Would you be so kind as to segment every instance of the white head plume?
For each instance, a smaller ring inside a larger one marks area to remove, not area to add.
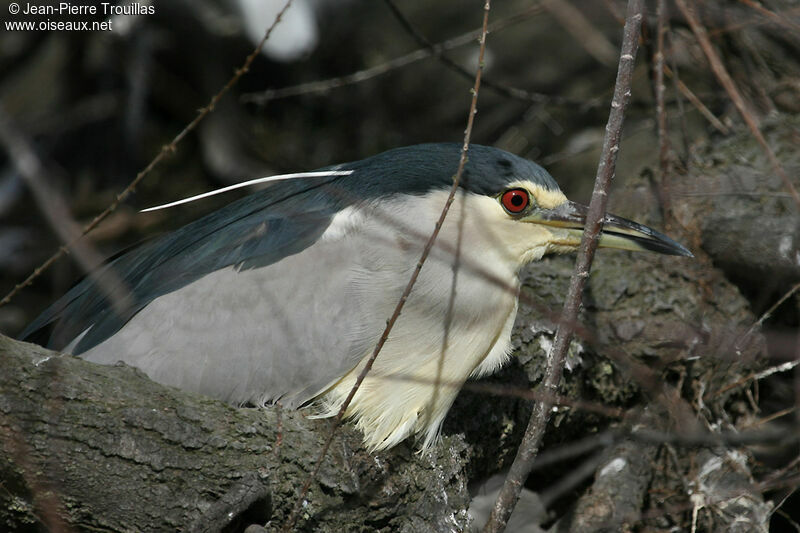
[[[352,174],[354,170],[332,171],[321,171],[294,173],[270,176],[250,180],[203,193],[190,197],[164,204],[143,209],[139,212],[149,212],[168,208],[187,203],[240,188],[263,183],[293,179],[338,176],[344,176]]]

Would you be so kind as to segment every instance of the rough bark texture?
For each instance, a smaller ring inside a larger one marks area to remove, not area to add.
[[[133,368],[101,366],[0,337],[0,439],[2,446],[0,477],[4,482],[0,497],[0,530],[52,529],[59,520],[78,530],[127,531],[218,531],[227,527],[236,530],[252,522],[280,525],[308,471],[329,426],[326,421],[305,419],[301,413],[264,409],[236,409],[201,396],[194,396],[155,384]],[[466,526],[467,493],[463,467],[467,449],[460,437],[447,438],[429,453],[414,455],[406,445],[389,454],[373,456],[365,452],[354,429],[342,429],[306,502],[304,531],[451,531]]]
[[[652,478],[653,461],[658,446],[645,446],[633,441],[625,441],[610,449],[597,469],[596,478],[590,489],[580,498],[572,512],[559,522],[556,532],[587,533],[605,531],[632,531],[641,518],[644,501]]]
[[[734,279],[759,284],[768,283],[775,289],[800,280],[800,217],[780,178],[768,170],[769,163],[762,149],[753,141],[745,130],[700,149],[685,175],[677,175],[672,183],[673,192],[680,200],[675,215],[684,227],[698,230],[703,248],[726,273]],[[797,148],[800,119],[796,116],[778,115],[770,118],[762,126],[768,141],[790,176],[797,176],[800,171],[800,152]]]

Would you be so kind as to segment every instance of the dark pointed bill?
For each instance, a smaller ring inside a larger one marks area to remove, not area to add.
[[[692,253],[686,248],[665,235],[651,228],[630,220],[610,214],[606,214],[600,239],[598,243],[599,247],[613,248],[638,251],[642,250],[651,251],[663,254],[693,257]],[[553,209],[539,209],[524,218],[528,221],[568,229],[579,241],[584,228],[588,207],[569,201]]]

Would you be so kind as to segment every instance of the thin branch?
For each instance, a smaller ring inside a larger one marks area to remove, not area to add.
[[[755,138],[761,146],[775,173],[779,175],[785,186],[794,199],[800,209],[800,195],[791,181],[785,170],[768,144],[760,129],[754,116],[746,107],[744,100],[719,57],[715,51],[705,29],[699,22],[697,18],[684,0],[675,0],[676,4],[689,24],[710,64],[712,70],[720,83],[724,88]]]
[[[747,429],[758,428],[763,426],[768,423],[793,413],[797,411],[796,404],[773,413],[765,417],[759,419],[747,425]]]
[[[758,28],[772,24],[775,20],[770,20],[769,16],[755,17],[750,17],[742,13],[738,20],[730,22],[721,27],[714,28],[708,31],[708,35],[713,38],[723,35],[739,31],[743,29],[752,28]],[[776,15],[785,19],[796,18],[800,11],[800,7],[792,7],[773,12]],[[726,10],[725,13],[732,13],[732,10]]]
[[[786,464],[767,473],[764,478],[760,480],[759,485],[766,488],[776,481],[777,481],[790,475],[790,471],[795,470],[800,466],[800,454]]]
[[[292,0],[288,0],[277,16],[275,20],[267,30],[264,36],[254,49],[246,58],[243,64],[220,90],[212,97],[207,105],[199,110],[195,118],[167,144],[162,147],[159,152],[142,171],[140,171],[124,190],[118,194],[109,206],[82,229],[81,234],[62,246],[43,263],[38,267],[23,281],[15,286],[0,302],[0,307],[7,304],[25,287],[31,285],[33,281],[72,248],[76,242],[95,228],[117,208],[135,189],[138,184],[159,164],[168,156],[177,151],[177,146],[206,116],[212,112],[219,101],[239,80],[246,73],[276,26],[281,20],[284,14],[292,4]]]
[[[265,105],[269,101],[315,93],[324,93],[334,89],[360,83],[369,80],[430,57],[434,57],[455,72],[466,77],[472,81],[475,77],[465,69],[445,56],[444,52],[472,43],[475,39],[480,37],[481,29],[471,31],[449,40],[436,44],[432,43],[417,31],[399,10],[392,9],[394,5],[386,1],[406,31],[410,33],[422,48],[380,64],[348,74],[286,87],[245,94],[240,97],[241,102]],[[600,99],[579,100],[529,91],[516,87],[512,87],[483,79],[482,85],[504,96],[524,101],[557,105],[575,105],[585,109],[600,106]],[[536,5],[508,18],[491,24],[488,31],[495,32],[527,19],[541,12],[542,8]]]
[[[416,384],[434,385],[438,387],[443,387],[460,391],[467,391],[492,396],[512,398],[537,402],[549,398],[557,406],[594,413],[610,418],[618,419],[624,417],[624,411],[620,408],[610,407],[601,403],[576,400],[563,395],[546,396],[540,392],[526,387],[516,387],[505,384],[496,384],[479,381],[466,381],[441,379],[441,377],[426,378],[404,373],[383,373],[373,370],[369,374],[371,379],[382,379],[388,381],[398,381]]]
[[[735,349],[740,352],[745,343],[756,329],[761,327],[761,326],[772,314],[780,306],[797,291],[800,290],[800,283],[798,283],[793,286],[771,306],[761,316],[735,344]]]
[[[0,104],[0,142],[6,147],[8,155],[14,166],[25,181],[40,211],[54,232],[66,246],[82,269],[92,278],[101,292],[108,300],[115,312],[122,315],[131,304],[130,294],[127,285],[111,270],[96,270],[97,266],[102,263],[104,258],[91,244],[80,239],[81,235],[80,227],[70,214],[67,204],[53,189],[50,184],[54,181],[48,171],[49,166],[39,158],[28,137],[16,127],[4,108]]]
[[[317,458],[314,468],[307,478],[299,494],[294,507],[282,530],[287,532],[292,530],[296,522],[304,500],[312,482],[316,477],[327,452],[353,398],[383,348],[394,325],[399,317],[423,266],[434,244],[455,197],[466,162],[474,120],[477,110],[477,102],[482,74],[490,7],[490,0],[485,1],[483,23],[480,40],[479,61],[472,91],[472,97],[459,164],[453,179],[453,183],[446,202],[416,266],[382,334],[371,355],[362,369],[334,419],[328,436]]]
[[[458,276],[462,267],[461,263],[464,226],[466,215],[466,210],[461,208],[457,224],[457,237],[452,272],[453,276],[443,326],[443,337],[439,357],[437,358],[436,373],[433,382],[433,393],[425,411],[424,426],[430,426],[440,392],[440,388],[443,383],[442,377],[444,370],[445,358],[449,344],[454,315],[455,302],[458,286]],[[462,190],[461,193],[462,199],[467,191]]]
[[[556,501],[567,493],[573,490],[585,480],[591,477],[606,458],[604,449],[596,452],[588,458],[580,462],[580,464],[571,467],[568,472],[561,476],[550,485],[540,495],[540,500],[543,507],[548,508]],[[578,456],[573,456],[573,463]]]
[[[665,105],[664,65],[664,35],[666,31],[666,13],[665,0],[658,0],[657,11],[656,48],[653,60],[654,66],[654,78],[657,122],[658,126],[660,175],[659,184],[660,199],[666,220],[671,220],[672,216],[670,180],[672,172],[671,149],[668,131],[667,117]]]
[[[672,78],[675,91],[678,110],[678,118],[680,122],[680,130],[682,145],[682,160],[685,165],[688,160],[690,152],[690,143],[688,133],[688,128],[686,118],[686,112],[683,100],[678,95],[678,93],[683,94],[688,98],[691,93],[686,93],[681,90],[681,86],[686,87],[681,81],[679,75],[676,57],[674,53],[670,57],[671,63],[671,67],[664,72]]]
[[[800,368],[796,367],[794,373],[794,384],[795,406],[800,405]],[[800,361],[800,332],[798,332],[796,336],[795,349],[795,361]],[[800,426],[800,411],[798,411],[795,418],[795,427]],[[800,301],[797,301],[797,307],[800,308]]]
[[[728,135],[730,131],[728,127],[723,124],[708,108],[692,90],[681,81],[678,77],[674,75],[673,70],[669,67],[665,65],[664,72],[669,78],[674,78],[675,85],[679,92],[685,96],[689,101],[708,121],[712,126],[724,135]]]
[[[642,428],[631,432],[628,438],[644,444],[669,444],[687,447],[698,447],[711,448],[723,446],[728,447],[737,447],[758,444],[788,444],[800,441],[800,434],[792,427],[768,427],[756,430],[740,431],[725,431],[718,433],[707,431],[689,431],[682,433],[655,430],[647,428]]]
[[[714,396],[711,398],[716,398],[730,390],[743,385],[751,381],[761,380],[774,374],[788,371],[800,366],[800,360],[793,360],[756,372],[754,372],[740,379],[733,383],[729,384],[715,392]]]
[[[420,32],[416,29],[407,17],[402,13],[393,0],[384,0],[387,6],[401,25],[412,38],[427,51],[449,69],[467,79],[472,80],[474,75],[466,69],[443,54],[447,47],[433,44]],[[504,96],[515,99],[539,103],[554,103],[569,104],[568,100],[560,97],[547,95],[505,85],[484,77],[481,84],[486,88]],[[512,18],[519,19],[523,14],[526,18],[540,13],[543,9],[542,5],[534,5],[524,12]],[[489,31],[493,32],[498,30],[503,20],[490,26]],[[586,102],[574,102],[575,104],[586,105]],[[507,27],[507,23],[501,27]]]
[[[603,33],[599,31],[583,13],[582,11],[574,6],[568,0],[543,0],[542,4],[565,30],[572,36],[577,43],[584,47],[587,53],[603,65],[610,68],[614,66],[616,58],[616,48],[606,37]]]
[[[574,274],[572,277],[553,348],[550,354],[541,387],[547,394],[557,393],[562,374],[567,350],[577,316],[583,290],[597,245],[608,198],[608,190],[614,174],[625,109],[630,99],[630,86],[634,68],[643,14],[643,0],[629,0],[617,76],[603,148]],[[535,405],[525,435],[487,523],[483,532],[499,533],[503,531],[518,499],[522,487],[533,464],[552,410],[552,400],[547,400]]]
[[[776,13],[751,0],[738,0],[739,2],[748,6],[753,9],[766,18],[775,23],[784,27],[784,29],[795,32],[800,31],[800,24],[797,23],[784,13]]]
[[[264,105],[269,101],[315,93],[324,93],[336,88],[343,87],[356,84],[379,76],[432,56],[429,50],[417,50],[408,54],[393,59],[384,63],[346,75],[275,89],[269,89],[260,92],[243,94],[240,98],[240,102]],[[442,47],[456,40],[446,42]]]

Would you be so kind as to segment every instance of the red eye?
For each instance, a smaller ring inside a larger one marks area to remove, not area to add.
[[[528,192],[523,189],[511,189],[502,194],[501,201],[504,208],[511,214],[518,214],[527,208],[530,202]]]

